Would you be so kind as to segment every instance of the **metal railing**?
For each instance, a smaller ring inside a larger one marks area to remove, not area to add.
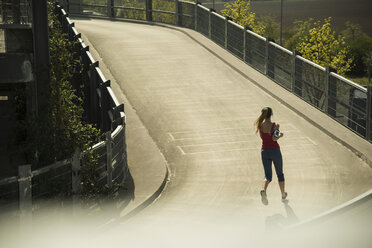
[[[0,24],[31,24],[32,22],[31,4],[31,0],[2,0],[0,4]]]
[[[198,3],[181,1],[157,0],[145,0],[142,5],[138,5],[136,9],[130,9],[134,6],[126,6],[120,1],[120,6],[115,3],[118,1],[102,0],[100,7],[106,7],[105,11],[92,14],[115,18],[119,17],[114,10],[124,7],[128,13],[125,18],[151,21],[155,20],[193,29],[209,38],[258,71],[262,73],[289,91],[295,94],[318,109],[322,111],[359,135],[371,142],[372,110],[371,98],[372,88],[358,85],[342,77],[328,67],[324,68],[302,57],[295,51],[290,51],[276,44],[273,40],[261,36],[253,32],[247,27],[243,27],[205,7]],[[73,0],[61,2],[70,10],[71,14],[88,14],[87,9],[96,6],[91,4],[94,0]],[[159,20],[153,17],[158,13],[165,13],[170,17]],[[141,18],[131,18],[131,11],[142,12]],[[75,10],[83,4],[83,8]]]
[[[98,156],[98,166],[96,169],[98,176],[97,186],[102,187],[107,186],[110,188],[117,184],[122,183],[128,173],[125,126],[126,122],[126,117],[124,111],[124,105],[119,103],[110,86],[110,81],[106,80],[98,66],[98,62],[94,60],[89,51],[89,47],[85,45],[76,29],[64,10],[57,4],[56,11],[58,18],[62,25],[63,32],[67,34],[70,41],[74,41],[76,56],[81,62],[82,66],[82,74],[74,78],[75,88],[84,85],[84,94],[86,98],[84,104],[84,108],[87,113],[87,117],[89,122],[94,124],[106,134],[106,140],[94,145],[92,148]],[[24,165],[19,167],[18,176],[6,178],[0,180],[0,211],[6,209],[19,209],[22,216],[29,216],[31,212],[37,208],[39,200],[48,198],[62,192],[64,195],[78,195],[80,192],[80,173],[82,152],[76,151],[73,157],[55,163],[37,170],[31,171],[31,165]]]

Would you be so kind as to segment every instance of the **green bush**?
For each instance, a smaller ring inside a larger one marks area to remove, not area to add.
[[[69,41],[66,34],[62,33],[62,28],[57,18],[53,13],[53,5],[49,4],[48,8],[49,28],[50,64],[50,83],[48,87],[48,105],[44,113],[29,113],[26,119],[26,92],[25,88],[17,90],[15,100],[15,106],[17,114],[17,125],[15,138],[13,142],[14,150],[18,153],[27,154],[27,163],[31,163],[33,170],[46,166],[58,161],[71,158],[76,150],[83,151],[81,176],[82,180],[82,192],[83,196],[88,198],[106,191],[94,185],[98,178],[96,171],[98,165],[97,160],[97,155],[91,149],[93,145],[101,140],[100,132],[95,126],[84,121],[83,96],[79,96],[72,85],[74,75],[80,73],[80,61],[74,58],[74,43]],[[45,87],[39,83],[38,87]],[[82,88],[79,92],[83,92]]]

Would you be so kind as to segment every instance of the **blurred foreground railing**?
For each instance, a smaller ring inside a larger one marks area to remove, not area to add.
[[[87,114],[88,122],[94,124],[102,131],[106,133],[106,139],[92,147],[93,151],[98,155],[98,166],[95,172],[99,175],[98,180],[95,184],[98,187],[106,187],[111,188],[123,182],[128,173],[125,127],[126,123],[126,117],[124,111],[124,105],[119,103],[114,94],[110,86],[110,81],[106,80],[98,66],[98,62],[94,60],[89,51],[89,47],[85,45],[76,29],[64,10],[58,4],[56,7],[56,13],[62,25],[63,32],[67,34],[69,40],[75,43],[76,58],[81,61],[82,69],[82,73],[74,77],[73,83],[75,88],[79,88],[83,85],[85,98],[84,107]],[[76,151],[73,157],[55,163],[37,170],[31,171],[31,165],[24,165],[19,167],[18,176],[6,178],[0,180],[0,211],[19,209],[21,217],[26,218],[39,207],[38,202],[56,195],[73,196],[75,203],[78,202],[78,196],[80,192],[80,173],[82,152]]]

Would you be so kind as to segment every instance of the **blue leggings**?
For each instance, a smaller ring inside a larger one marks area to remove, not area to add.
[[[277,177],[279,182],[284,181],[283,166],[282,157],[280,149],[262,149],[261,152],[262,163],[263,163],[265,173],[265,177],[270,183],[272,180],[272,163],[273,161],[274,165]]]

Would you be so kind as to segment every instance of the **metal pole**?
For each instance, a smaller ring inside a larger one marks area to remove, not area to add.
[[[281,0],[280,11],[280,44],[282,47],[282,30],[283,14],[283,0]]]
[[[270,38],[268,37],[266,38],[265,47],[265,75],[268,75],[269,73],[269,46]]]
[[[111,131],[107,131],[109,132],[106,132],[106,162],[107,180],[107,186],[110,188],[112,188],[112,142]]]
[[[37,96],[38,114],[46,113],[46,109],[48,106],[48,102],[50,87],[50,73],[49,69],[50,65],[49,44],[48,21],[47,8],[47,4],[46,0],[32,0],[33,24],[33,35],[34,45],[35,67],[36,72],[37,92]]]
[[[153,16],[152,15],[152,0],[147,0],[145,1],[146,7],[146,21],[152,21],[153,17],[152,19]]]
[[[227,47],[228,41],[228,24],[229,18],[227,17],[225,17],[225,34],[224,39],[225,37],[224,42],[224,48],[227,49],[228,45]]]
[[[330,71],[330,67],[328,65],[324,68],[326,69],[325,72],[325,86],[324,97],[325,95],[324,112],[328,114],[329,114],[329,97],[328,99],[329,95],[329,87]]]
[[[113,13],[112,8],[113,4],[112,0],[107,0],[107,14],[109,18],[113,18]]]
[[[366,106],[367,104],[366,113],[366,138],[368,141],[372,140],[372,86],[367,86],[367,97]]]
[[[212,9],[210,9],[209,12],[209,17],[208,15],[209,20],[208,23],[209,21],[208,25],[209,23],[208,28],[208,33],[209,39],[211,39],[211,35],[212,25],[211,21]]]
[[[370,68],[372,64],[372,52],[370,52],[370,58],[368,66],[368,84],[370,85],[371,84],[370,80],[371,76],[370,77],[371,72],[371,68]]]
[[[175,6],[176,12],[175,10],[176,20],[176,25],[181,26],[180,21],[180,16],[179,1],[177,0],[175,0]]]
[[[247,35],[247,26],[244,26],[243,33],[243,61],[246,62],[246,50],[247,46],[246,42],[247,43],[246,39]]]
[[[197,32],[198,23],[197,20],[197,16],[198,10],[197,12],[198,4],[197,0],[195,0],[195,4],[194,19],[194,27]]]

